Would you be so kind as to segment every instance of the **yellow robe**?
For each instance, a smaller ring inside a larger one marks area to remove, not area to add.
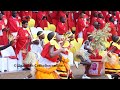
[[[60,63],[57,68],[57,71],[60,76],[61,79],[67,79],[68,73],[68,72],[70,69],[70,65],[68,64],[69,60],[70,59],[65,59],[63,56],[62,59],[60,62]],[[63,77],[63,75],[64,75],[64,76]]]
[[[120,64],[118,55],[114,53],[111,53],[112,58],[110,59],[112,60],[113,60],[111,64],[110,60],[108,60],[110,61],[105,63],[105,69],[106,67],[105,71],[109,73],[109,72],[112,73],[116,73],[120,72]],[[111,44],[115,46],[119,49],[120,49],[120,45],[119,45],[116,43]]]
[[[39,65],[37,61],[36,65],[35,69],[36,67],[36,71],[35,75],[36,79],[59,79],[59,77],[57,73],[54,71],[57,69],[57,65],[49,68],[45,68],[45,67]]]

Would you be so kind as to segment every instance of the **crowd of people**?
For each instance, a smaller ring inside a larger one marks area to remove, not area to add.
[[[120,48],[119,44],[120,40],[119,35],[120,37],[120,12],[118,11],[1,11],[0,14],[0,50],[2,50],[10,46],[14,49],[16,56],[18,64],[23,65],[23,67],[18,67],[18,70],[30,70],[31,68],[31,74],[26,77],[29,78],[34,77],[37,79],[57,79],[70,78],[74,78],[73,75],[72,71],[69,66],[73,65],[73,62],[79,58],[81,60],[80,63],[81,64],[85,65],[85,73],[82,78],[85,79],[91,79],[87,75],[89,69],[91,65],[91,61],[88,56],[86,58],[81,55],[79,55],[75,56],[75,54],[78,50],[82,50],[86,52],[83,53],[89,54],[87,53],[92,54],[92,50],[90,48],[90,43],[93,39],[90,35],[92,32],[101,29],[101,30],[105,27],[106,23],[107,23],[111,24],[109,26],[111,30],[108,32],[112,34],[107,41],[108,42],[110,43],[109,47],[106,47],[107,52],[108,50],[107,56],[111,57],[113,55],[118,55],[115,57],[120,57]],[[116,60],[116,63],[112,66],[108,61],[105,65],[106,71],[109,72],[107,75],[110,78],[115,75],[115,76],[119,76],[118,71],[119,73],[120,66],[118,62],[120,60]],[[30,28],[32,27],[36,27],[35,28],[39,27],[43,30],[36,33],[37,39],[32,36]],[[46,31],[50,29],[48,28],[51,23],[56,28],[46,35],[47,34],[43,31]],[[115,73],[114,74],[110,75],[110,72]],[[29,23],[34,22],[32,25]]]

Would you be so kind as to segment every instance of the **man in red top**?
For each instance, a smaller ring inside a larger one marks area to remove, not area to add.
[[[9,33],[14,33],[18,32],[19,28],[20,24],[19,26],[19,22],[17,18],[17,12],[16,11],[12,11],[12,16],[8,19],[8,23]]]
[[[44,15],[41,21],[39,21],[38,27],[41,27],[43,29],[46,27],[48,27],[48,23],[46,15],[45,17]]]
[[[66,22],[66,21],[65,17],[60,17],[60,23],[59,21],[56,29],[56,32],[60,34],[61,35],[65,34],[68,30],[67,25],[65,22]]]
[[[37,16],[36,26],[36,28],[42,19],[44,15],[45,16],[47,17],[47,15],[46,11],[38,11]]]
[[[11,11],[4,11],[5,13],[6,18],[9,19],[11,15]]]
[[[76,25],[78,17],[79,17],[80,12],[78,11],[77,11],[73,12],[73,13],[75,24]]]
[[[23,64],[22,61],[23,60],[25,59],[27,54],[30,50],[30,46],[31,38],[29,32],[26,30],[28,23],[27,21],[22,21],[22,27],[20,28],[19,29],[17,37],[16,48],[16,50],[15,50],[18,57],[18,64],[22,65]],[[28,69],[28,65],[26,65],[24,64],[25,69]],[[17,69],[23,69],[21,67]]]
[[[68,23],[68,29],[72,30],[72,27],[75,27],[75,24],[73,16],[73,12],[68,12],[68,19],[67,17]]]
[[[108,14],[108,11],[101,11],[104,17],[105,19]]]
[[[105,19],[106,22],[109,22],[109,19],[112,15],[112,11],[108,11],[108,14]]]
[[[25,20],[26,15],[27,16],[32,17],[32,11],[21,11],[22,20]]]
[[[98,17],[98,13],[96,11],[94,14],[93,12],[93,17],[91,18],[91,22],[90,22],[92,26],[93,24],[93,23],[97,21]]]
[[[7,28],[6,30],[5,26],[3,19],[3,16],[1,12],[0,15],[0,45],[7,45],[8,43],[7,32]]]
[[[76,27],[75,38],[77,39],[80,33],[83,34],[80,32],[83,32],[86,26],[86,22],[84,20],[84,13],[81,13],[79,18],[78,19],[77,24],[76,22]],[[82,37],[82,36],[81,35],[81,37]]]
[[[57,19],[60,19],[60,17],[68,18],[66,16],[66,11],[59,11],[58,14],[59,12],[58,16],[59,18]]]
[[[2,15],[3,15],[2,18],[4,22],[5,26],[6,26],[8,21],[6,15],[5,16],[5,11],[1,11]]]
[[[37,26],[37,15],[38,11],[32,11],[32,17],[35,21],[35,26]]]
[[[118,35],[116,28],[114,24],[114,19],[115,18],[111,17],[109,19],[110,26],[109,26],[111,29],[110,33],[113,35],[108,39],[108,41],[112,41],[112,36],[114,35]]]
[[[58,17],[59,19],[58,15],[58,11],[50,11],[49,13],[50,19],[51,17],[52,22],[56,27],[59,20]]]
[[[103,29],[105,27],[105,23],[103,15],[100,13],[98,15],[98,19],[97,20],[100,24],[100,29]]]

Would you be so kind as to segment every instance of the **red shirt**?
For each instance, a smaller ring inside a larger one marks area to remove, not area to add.
[[[68,15],[68,25],[69,29],[72,29],[72,27],[75,27],[75,23],[73,17],[73,13],[69,12]]]
[[[22,20],[24,20],[26,16],[32,17],[32,11],[21,11]]]
[[[113,35],[118,35],[117,31],[116,30],[115,26],[112,22],[108,22],[110,23],[110,26],[109,26],[111,29],[110,33]],[[110,41],[108,42],[112,41],[112,37],[109,37],[108,41]]]
[[[19,20],[18,19],[11,16],[8,20],[8,26],[9,30],[11,33],[14,32],[18,32],[19,28]]]
[[[102,13],[104,17],[105,19],[108,14],[108,11],[102,11]]]
[[[107,23],[108,21],[109,23],[109,19],[112,15],[113,14],[108,14],[105,19]]]
[[[102,18],[98,18],[97,20],[100,24],[100,29],[103,29],[105,26],[105,22]]]
[[[16,44],[16,54],[18,54],[20,50],[22,50],[27,49],[27,44],[31,41],[28,37],[30,36],[29,32],[25,29],[24,30],[21,26],[21,28],[19,28],[18,35],[16,36],[18,36]],[[29,52],[30,50],[30,46],[29,44],[28,49]]]
[[[60,34],[61,35],[65,34],[68,30],[66,23],[64,23],[58,22],[57,29],[56,27],[56,32]]]
[[[84,18],[78,18],[78,20],[76,24],[76,30],[75,35],[77,39],[78,37],[79,32],[84,31],[82,30],[86,27],[85,23]]]
[[[3,20],[0,20],[0,31],[2,31],[3,35],[0,35],[0,45],[6,45],[6,43],[4,37],[8,38],[7,37],[7,34],[6,36],[4,31],[1,30],[5,28],[5,26]],[[8,40],[7,39],[7,41],[8,41]]]
[[[11,15],[11,11],[4,11],[6,18],[9,19]]]
[[[49,60],[53,62],[57,62],[57,59],[60,57],[57,55],[51,58],[50,55],[49,51],[50,49],[50,42],[46,44],[43,49],[41,53],[41,56],[48,59]],[[54,47],[54,52],[56,50]]]
[[[98,18],[96,17],[92,17],[91,21],[91,25],[95,24],[93,23],[96,22]]]
[[[61,12],[60,10],[58,15],[60,20],[60,17],[62,17],[66,18],[66,13],[62,11]]]
[[[48,27],[48,22],[45,18],[45,20],[41,20],[39,24],[39,28],[40,26],[43,30],[45,28],[43,27]]]
[[[35,21],[39,24],[43,17],[43,16],[47,16],[45,11],[38,11],[37,16],[37,21]]]
[[[51,17],[52,22],[56,27],[59,20],[59,18],[58,13],[59,15],[58,11],[50,11],[49,13],[50,19]]]

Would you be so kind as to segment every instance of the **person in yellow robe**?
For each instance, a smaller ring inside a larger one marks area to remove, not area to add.
[[[119,74],[120,72],[120,65],[119,61],[120,51],[120,37],[118,36],[113,36],[112,39],[113,41],[108,49],[108,51],[106,55],[106,59],[107,59],[105,63],[105,72],[108,77],[110,75],[108,74],[113,74],[114,77],[114,74]]]
[[[35,66],[36,70],[35,77],[37,79],[60,79],[58,74],[57,71],[56,72],[59,62],[60,59],[59,56],[62,51],[64,54],[65,50],[64,48],[58,48],[59,46],[58,47],[57,43],[59,40],[59,38],[57,38],[57,34],[54,32],[50,32],[47,37],[49,38],[47,39],[51,42],[48,42],[46,45],[45,44],[41,53],[41,55],[43,58],[44,59],[40,59],[39,62],[37,60],[36,64],[36,68]]]

